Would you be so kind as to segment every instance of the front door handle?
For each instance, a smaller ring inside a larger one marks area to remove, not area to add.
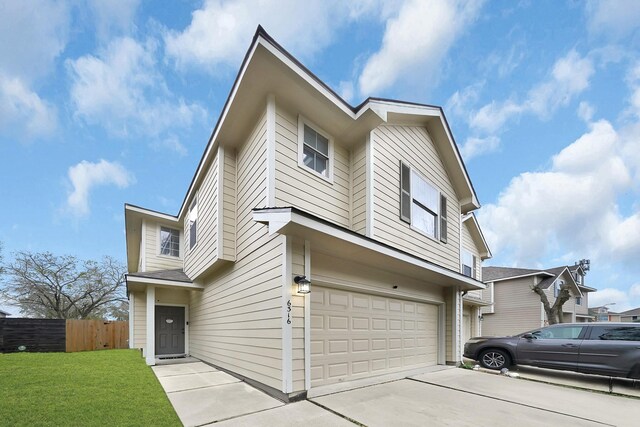
[[[573,348],[577,347],[577,345],[575,344],[563,344],[562,347]]]

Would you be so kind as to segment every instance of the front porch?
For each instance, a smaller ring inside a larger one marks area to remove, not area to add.
[[[189,355],[189,306],[192,292],[201,292],[203,287],[195,284],[189,280],[182,270],[166,270],[154,272],[128,274],[126,278],[129,300],[130,336],[129,347],[141,349],[147,365],[157,365],[162,359],[181,358]]]

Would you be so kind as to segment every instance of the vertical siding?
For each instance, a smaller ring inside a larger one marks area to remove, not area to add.
[[[367,204],[366,193],[367,195],[366,186],[366,142],[363,142],[352,151],[352,229],[357,232],[362,234],[366,233],[366,213]]]
[[[190,303],[190,351],[192,355],[205,361],[248,377],[279,390],[282,389],[282,253],[281,240],[276,236],[268,236],[267,226],[253,222],[251,209],[265,206],[266,184],[265,118],[264,113],[246,142],[237,152],[237,261],[233,264],[224,266],[202,281],[205,286],[204,292],[192,292]]]
[[[374,234],[376,239],[393,246],[431,261],[455,271],[460,270],[459,239],[460,231],[459,226],[460,204],[437,150],[425,128],[419,127],[382,125],[374,130],[374,158],[375,168],[374,187]],[[415,230],[399,219],[399,205],[400,201],[399,188],[400,177],[399,164],[401,160],[422,174],[447,197],[448,231],[448,244],[430,238]]]
[[[218,232],[217,218],[218,212],[218,196],[217,192],[218,172],[217,156],[211,162],[202,182],[197,190],[197,207],[196,246],[189,249],[190,241],[185,249],[184,271],[191,279],[196,278],[200,275],[217,260]],[[189,233],[189,215],[187,211],[184,221],[184,229]]]
[[[229,260],[235,260],[236,252],[235,240],[236,236],[236,159],[235,150],[225,149],[223,192],[224,190],[223,205],[223,238],[222,242],[223,246],[223,258]]]
[[[494,295],[495,305],[495,314],[483,314],[484,321],[482,325],[483,335],[495,336],[510,335],[526,331],[527,330],[540,327],[541,307],[539,296],[532,291],[533,281],[534,280],[530,277],[494,283],[495,289]]]
[[[181,229],[174,224],[149,221],[145,220],[145,246],[143,249],[145,252],[145,271],[155,271],[169,269],[177,269],[183,267],[183,261],[181,257],[176,257],[164,255],[160,255],[160,237],[159,233],[161,227],[166,227],[176,229],[180,232],[180,251],[184,254],[184,237]]]
[[[298,120],[296,115],[277,107],[276,118],[276,158],[275,188],[276,206],[293,206],[345,227],[350,227],[350,180],[349,175],[350,153],[334,139],[333,149],[334,155],[330,161],[333,165],[333,182],[331,183],[298,166]]]
[[[134,296],[134,320],[133,318],[134,326],[134,348],[144,348],[146,344],[146,292],[136,292]]]

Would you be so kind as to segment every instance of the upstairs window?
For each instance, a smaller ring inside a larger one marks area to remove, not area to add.
[[[160,254],[170,256],[179,257],[179,231],[177,230],[164,227],[161,227],[160,232]]]
[[[400,218],[404,221],[425,234],[435,239],[439,239],[446,244],[447,234],[446,229],[447,225],[446,212],[446,197],[440,194],[438,190],[419,174],[404,163],[401,163],[400,180]]]
[[[332,153],[332,139],[324,132],[315,126],[300,118],[299,121],[299,166],[306,168],[315,174],[327,180],[332,180],[332,167],[331,163]]]
[[[462,274],[468,277],[476,278],[476,257],[472,253],[468,251],[463,249],[462,256]]]
[[[189,223],[189,245],[191,250],[196,244],[197,242],[197,218],[198,214],[197,207],[197,195],[192,202],[189,211],[189,215],[188,219]]]
[[[582,297],[578,296],[579,297],[576,297],[575,301],[576,305],[582,305]]]
[[[557,298],[558,298],[559,295],[561,290],[565,284],[566,283],[562,280],[557,280],[559,281],[554,282],[554,297]]]

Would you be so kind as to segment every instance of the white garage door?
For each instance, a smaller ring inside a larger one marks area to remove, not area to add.
[[[315,287],[311,295],[311,383],[312,387],[424,366],[437,365],[437,329],[438,309],[436,305],[328,288]]]

